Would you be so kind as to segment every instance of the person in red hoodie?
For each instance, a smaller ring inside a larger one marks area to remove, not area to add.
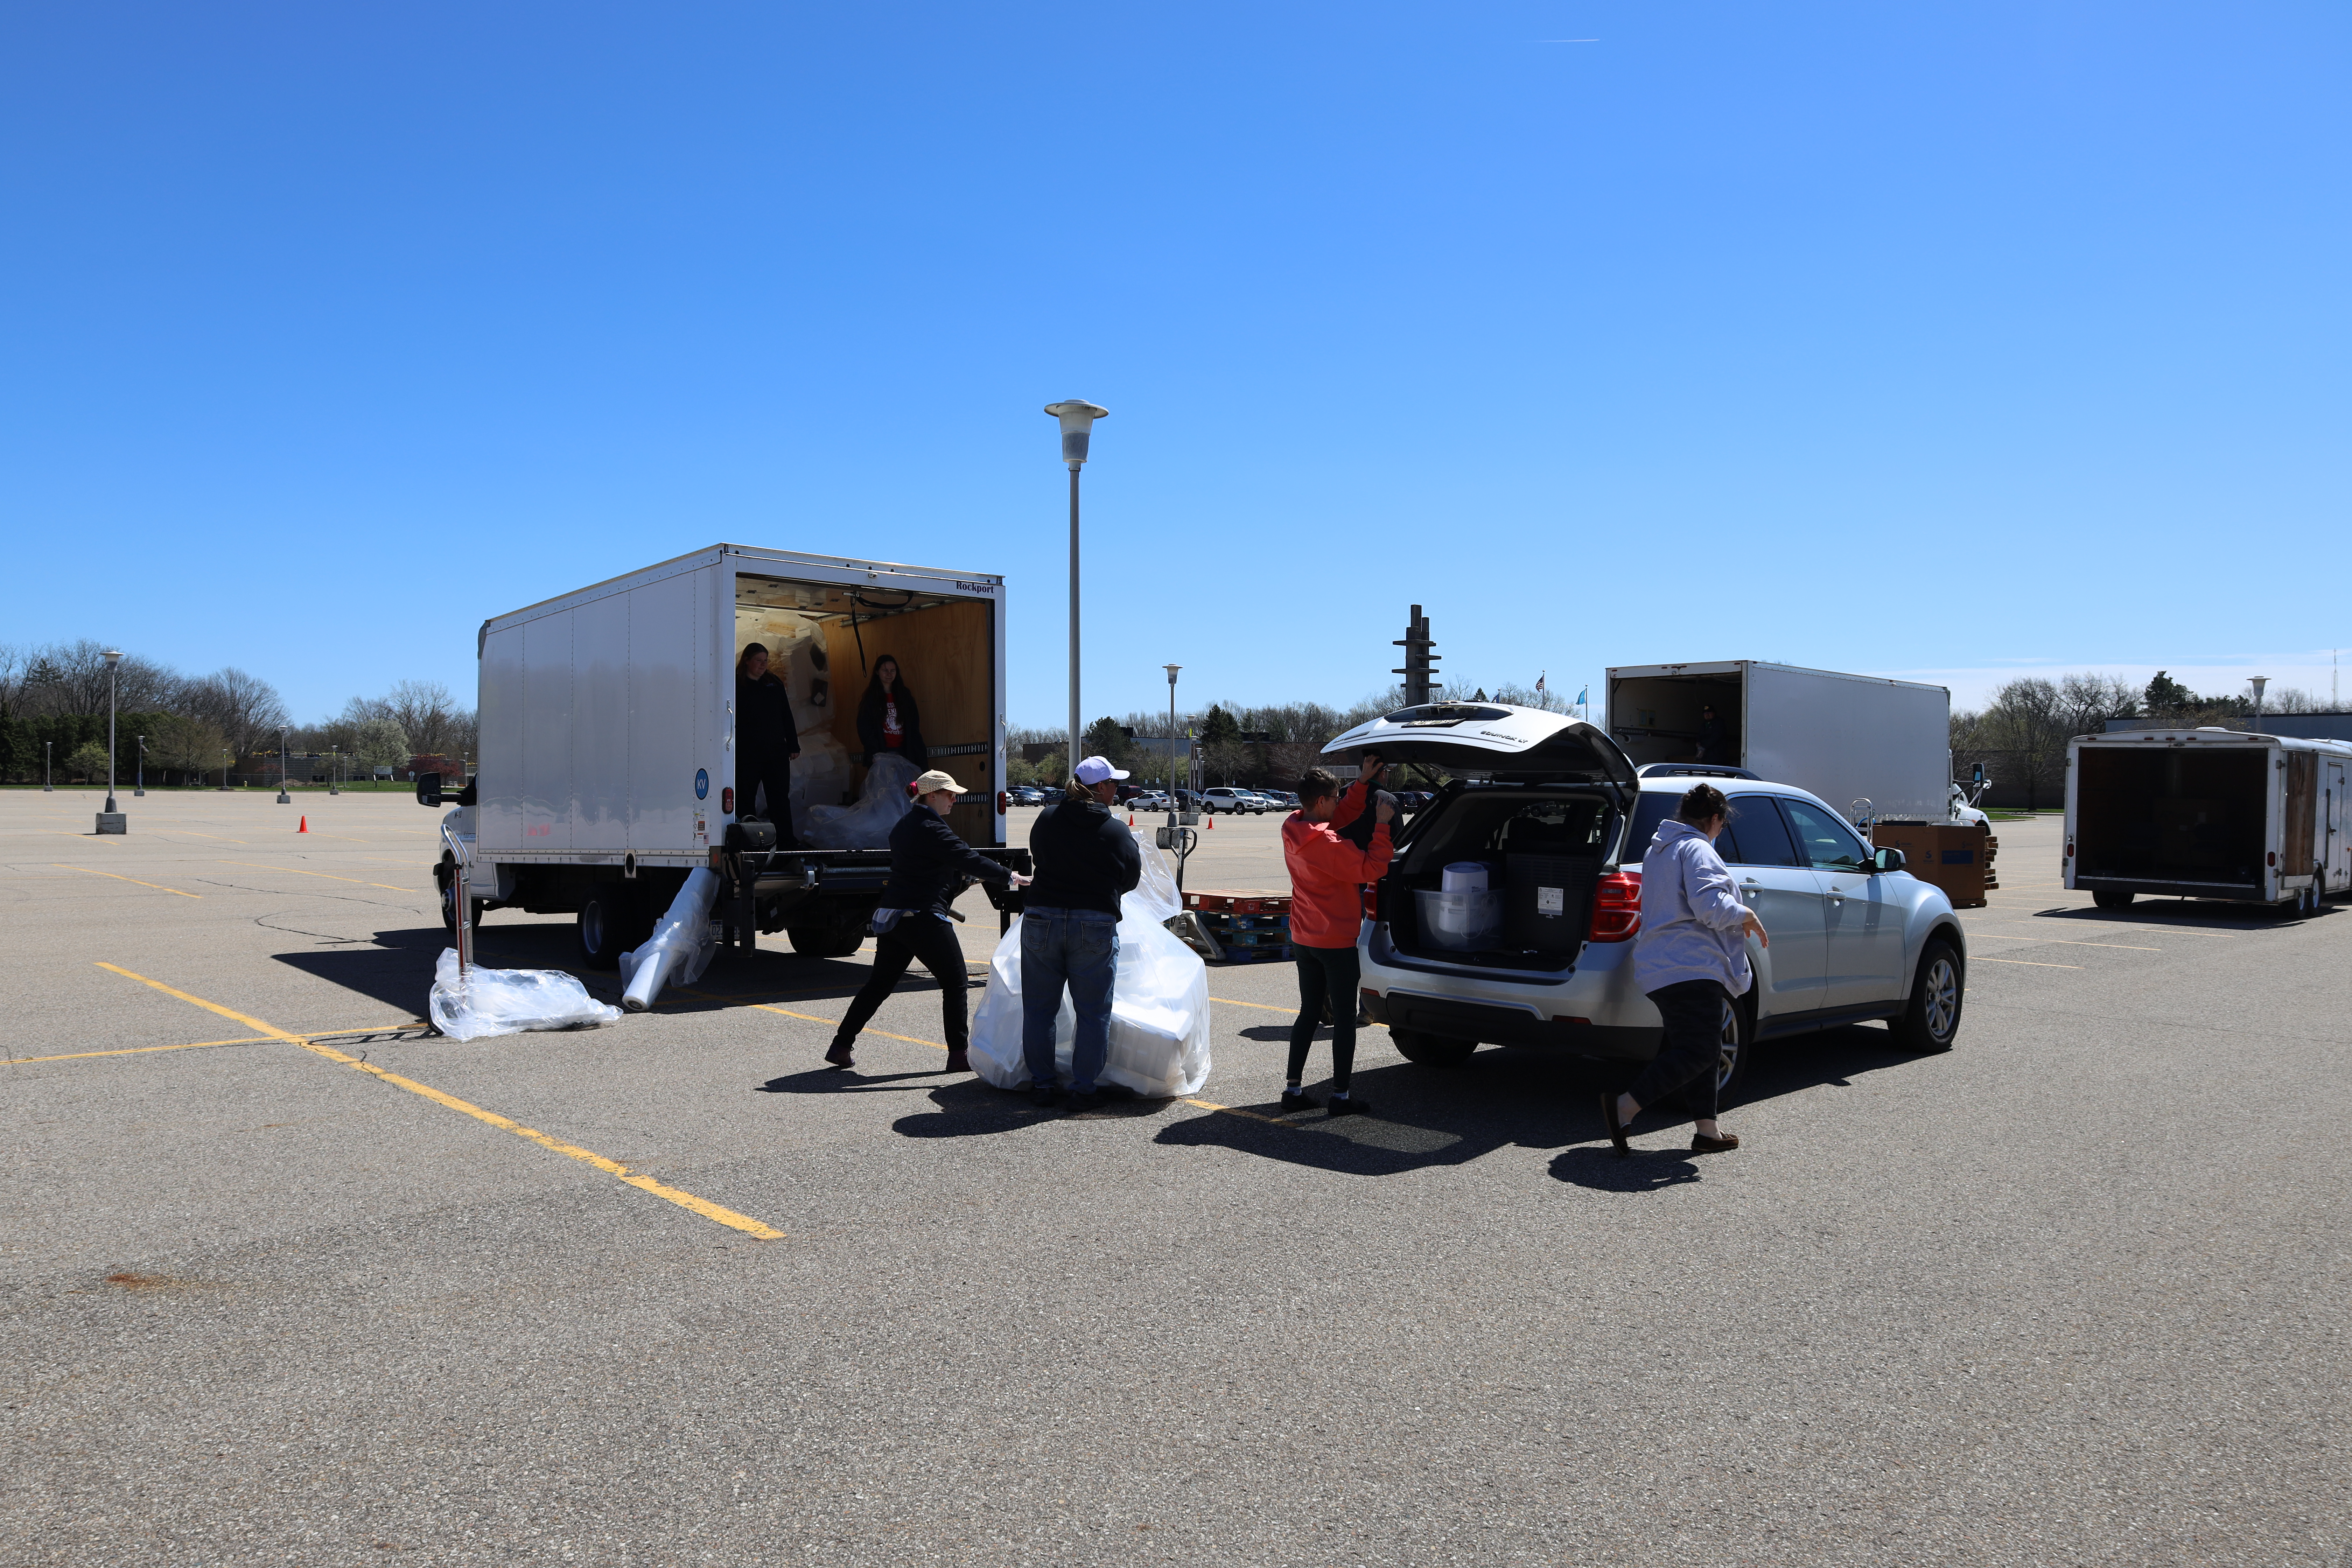
[[[1297,786],[1302,806],[1286,819],[1282,829],[1285,859],[1292,883],[1290,941],[1299,976],[1301,1009],[1292,1029],[1286,1080],[1280,1105],[1285,1111],[1310,1109],[1317,1103],[1302,1089],[1302,1079],[1314,1033],[1327,1012],[1333,1024],[1333,1089],[1325,1107],[1330,1116],[1366,1112],[1370,1106],[1349,1095],[1360,973],[1357,940],[1362,918],[1360,887],[1384,876],[1391,855],[1392,802],[1375,789],[1383,767],[1375,753],[1366,753],[1358,781],[1342,793],[1334,775],[1320,767],[1309,769]],[[1376,817],[1367,844],[1361,847],[1342,833],[1363,815],[1369,802]]]

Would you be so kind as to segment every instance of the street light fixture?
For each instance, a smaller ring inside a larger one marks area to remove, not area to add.
[[[1108,409],[1081,399],[1070,399],[1045,405],[1044,411],[1059,420],[1062,440],[1062,458],[1068,467],[1070,531],[1068,757],[1071,778],[1081,757],[1080,705],[1080,556],[1079,552],[1080,468],[1087,459],[1091,425],[1097,419],[1108,416]]]
[[[330,795],[340,795],[340,752],[339,744],[331,744],[331,765]]]
[[[288,733],[281,729],[281,783],[280,791],[277,798],[277,804],[291,804],[288,789]]]
[[[125,830],[125,821],[120,811],[115,794],[117,773],[117,693],[119,682],[118,668],[123,655],[119,649],[108,649],[101,654],[109,671],[109,783],[103,810],[98,820],[96,830],[98,834],[122,834]]]
[[[2252,689],[2253,700],[2252,733],[2260,733],[2260,723],[2263,701],[2268,680],[2267,677],[2254,677],[2248,679]]]
[[[136,781],[134,790],[134,796],[143,797],[143,762],[145,736],[142,734],[136,737],[138,744]]]

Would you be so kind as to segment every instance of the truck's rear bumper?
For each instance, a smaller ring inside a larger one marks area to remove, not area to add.
[[[2208,882],[2164,879],[2144,879],[2094,876],[2077,873],[2073,883],[2077,891],[2120,891],[2154,896],[2172,896],[2227,901],[2267,902],[2279,901],[2260,884]]]

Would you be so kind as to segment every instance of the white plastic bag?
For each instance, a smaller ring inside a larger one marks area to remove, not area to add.
[[[1141,845],[1144,875],[1137,889],[1123,896],[1108,1058],[1103,1077],[1146,1098],[1165,1099],[1197,1095],[1211,1071],[1210,1011],[1205,966],[1202,959],[1160,923],[1179,910],[1173,876],[1162,854],[1147,842]],[[970,1059],[979,1076],[998,1088],[1024,1089],[1031,1081],[1022,1047],[1024,1009],[1020,963],[1021,921],[1017,919],[992,954],[988,986],[972,1021]],[[1076,1016],[1066,990],[1058,1010],[1055,1027],[1056,1081],[1070,1083]]]
[[[618,1023],[623,1017],[622,1010],[595,1002],[576,977],[556,971],[490,969],[477,965],[461,973],[455,948],[441,952],[429,998],[429,1017],[444,1036],[459,1040],[535,1030],[562,1029]]]
[[[715,955],[718,942],[710,916],[719,889],[718,875],[706,866],[693,869],[646,943],[620,954],[619,964],[624,988],[623,1005],[630,1012],[648,1010],[664,984],[692,984],[701,977]]]
[[[874,758],[857,804],[848,806],[808,806],[804,821],[796,825],[802,838],[820,849],[887,849],[891,830],[912,806],[907,789],[918,774],[912,763],[902,756],[887,752]]]

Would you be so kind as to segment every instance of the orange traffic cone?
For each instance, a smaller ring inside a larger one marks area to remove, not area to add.
[[[1214,813],[1203,813],[1207,819],[1206,825],[1208,828],[1213,830],[1214,826]]]
[[[305,815],[300,820],[298,829],[298,833],[307,833],[307,817]]]
[[[1135,826],[1135,819],[1133,815],[1129,813],[1127,825],[1131,828]]]

